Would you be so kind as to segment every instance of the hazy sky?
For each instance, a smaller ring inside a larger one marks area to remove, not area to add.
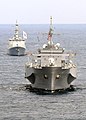
[[[51,15],[53,18],[53,23],[58,24],[62,24],[67,23],[65,24],[76,23],[74,24],[82,23],[82,24],[86,23],[86,0],[0,0],[0,24],[8,23],[12,23],[14,24],[17,19],[20,24],[22,23],[27,24],[34,24],[49,23],[49,19]]]

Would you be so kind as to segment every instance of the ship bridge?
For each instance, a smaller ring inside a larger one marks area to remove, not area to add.
[[[43,67],[51,67],[49,66],[54,67],[63,67],[61,68],[66,69],[70,67],[70,55],[68,54],[47,54],[49,53],[45,54],[40,54],[42,53],[38,54],[32,54],[29,58],[29,66],[37,68],[41,68],[40,69]]]

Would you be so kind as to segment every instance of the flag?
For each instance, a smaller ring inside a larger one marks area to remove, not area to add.
[[[52,28],[50,28],[48,35],[48,40],[52,40],[51,39],[53,32]]]
[[[23,31],[23,39],[27,39],[27,33]]]

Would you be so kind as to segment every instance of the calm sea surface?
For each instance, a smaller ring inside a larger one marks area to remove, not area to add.
[[[24,77],[25,73],[25,64],[28,60],[28,56],[19,56],[21,57],[15,56],[11,56],[7,55],[8,43],[8,39],[13,36],[15,27],[15,25],[0,25],[0,120],[86,120],[86,25],[54,25],[54,33],[53,37],[54,43],[60,42],[61,46],[63,47],[67,50],[75,52],[76,54],[77,72],[77,79],[72,83],[76,89],[75,91],[63,94],[53,95],[38,95],[27,90],[25,86],[29,84],[29,80],[28,82]],[[28,36],[28,40],[26,40],[26,48],[27,46],[26,52],[32,52],[36,51],[36,49],[40,47],[45,43],[47,42],[47,33],[49,29],[49,25],[20,25],[20,34],[22,34],[22,30],[23,31],[27,32]]]

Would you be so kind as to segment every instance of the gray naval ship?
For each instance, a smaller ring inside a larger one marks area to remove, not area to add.
[[[50,27],[48,35],[48,43],[43,45],[43,47],[42,49],[38,49],[38,52],[33,54],[29,55],[29,60],[25,65],[25,78],[27,78],[31,83],[31,89],[36,91],[37,89],[40,93],[40,91],[46,91],[51,93],[55,93],[55,91],[65,90],[71,87],[72,86],[71,83],[75,78],[76,80],[76,66],[73,62],[72,60],[74,56],[74,54],[72,53],[66,53],[64,49],[64,48],[61,47],[59,43],[55,44],[53,43],[52,38],[53,31],[52,26],[52,16],[50,19]]]
[[[20,37],[19,34],[19,29],[17,21],[16,20],[16,24],[15,27],[16,25],[15,29],[15,33],[13,38],[8,40],[10,41],[9,42],[8,53],[10,55],[16,56],[25,55],[26,46],[25,43],[25,39],[27,39],[27,36],[24,35],[28,35],[23,31],[23,37]]]

